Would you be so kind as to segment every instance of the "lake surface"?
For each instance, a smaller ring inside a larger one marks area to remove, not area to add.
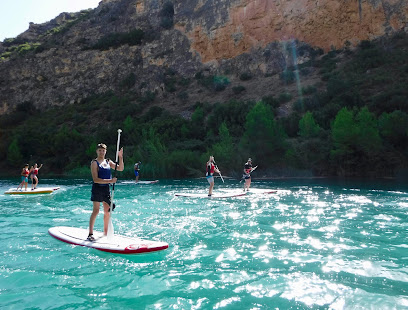
[[[176,192],[205,192],[208,185],[205,179],[191,180],[163,180],[153,185],[117,184],[115,188],[115,201],[117,205],[113,217],[115,233],[169,242],[169,249],[160,252],[140,255],[116,255],[88,248],[66,244],[51,237],[47,230],[53,226],[70,226],[87,228],[92,206],[90,199],[91,182],[87,180],[56,180],[40,178],[40,186],[62,186],[54,194],[23,196],[3,195],[4,191],[18,184],[18,180],[0,180],[0,244],[2,251],[0,258],[0,308],[5,309],[408,309],[408,186],[392,182],[347,182],[319,180],[253,181],[252,188],[277,189],[275,194],[250,193],[243,197],[219,199],[173,197]],[[235,180],[226,180],[225,184],[216,178],[215,191],[223,189],[238,189],[243,185]],[[102,230],[102,210],[96,221],[95,230]]]

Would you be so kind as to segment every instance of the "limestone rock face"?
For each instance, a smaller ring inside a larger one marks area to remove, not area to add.
[[[258,46],[265,47],[268,43],[293,39],[305,42],[312,46],[326,50],[343,47],[346,41],[356,44],[362,40],[369,40],[388,33],[406,28],[408,23],[408,1],[386,0],[295,0],[231,0],[227,1],[196,1],[194,5],[189,6],[181,2],[176,8],[177,28],[184,31],[191,41],[191,47],[201,55],[203,62],[211,61],[215,59],[229,59],[245,53]]]
[[[175,0],[171,2],[167,0],[103,0],[96,9],[83,13],[63,13],[51,21],[40,25],[31,24],[28,30],[13,40],[0,43],[0,115],[28,101],[40,108],[77,102],[91,95],[112,91],[119,93],[128,92],[141,97],[145,91],[155,92],[159,101],[171,104],[172,100],[177,101],[175,95],[165,92],[166,74],[170,68],[179,77],[192,79],[197,72],[228,75],[231,80],[236,79],[242,72],[248,72],[255,76],[264,76],[278,73],[288,66],[308,60],[308,49],[318,48],[326,50],[343,47],[346,42],[352,46],[363,40],[369,40],[398,31],[408,31],[408,0],[189,0]],[[141,44],[129,46],[125,44],[104,50],[91,48],[97,41],[113,33],[125,33],[136,29],[142,29],[145,34]],[[40,44],[42,48],[25,53],[21,52],[21,43]],[[288,46],[296,48],[302,47],[306,52],[294,59],[288,51]],[[136,82],[124,91],[122,82],[133,73]],[[257,99],[264,95],[248,89],[246,99]],[[173,26],[163,26],[163,21],[171,22]]]

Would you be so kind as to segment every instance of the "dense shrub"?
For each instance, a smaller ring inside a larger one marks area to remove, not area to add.
[[[174,7],[172,2],[168,1],[164,3],[162,8],[160,12],[160,16],[161,18],[160,22],[160,26],[165,29],[171,29],[173,26],[174,20],[173,22],[174,12]]]
[[[134,45],[139,45],[144,38],[144,31],[140,29],[135,29],[131,31],[124,33],[112,33],[104,36],[98,40],[95,44],[90,47],[92,49],[106,50],[112,47],[115,48],[125,44]]]
[[[243,72],[239,77],[241,81],[246,81],[252,79],[252,74],[248,72]]]
[[[280,75],[281,80],[285,83],[288,84],[293,83],[295,79],[295,73],[291,70],[284,70]]]
[[[128,89],[132,88],[135,84],[136,80],[136,75],[132,72],[127,76],[120,82],[120,86],[123,88]]]
[[[247,89],[244,86],[240,85],[232,87],[232,89],[233,93],[237,95],[245,91]]]

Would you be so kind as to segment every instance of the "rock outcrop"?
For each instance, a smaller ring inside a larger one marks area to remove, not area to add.
[[[248,72],[255,76],[273,75],[296,63],[306,61],[309,56],[308,49],[321,49],[327,51],[333,48],[338,49],[346,45],[356,45],[362,40],[369,40],[398,31],[408,31],[408,0],[217,0],[168,1],[150,0],[103,0],[96,9],[75,14],[64,13],[48,23],[39,25],[31,24],[29,29],[13,40],[0,43],[0,114],[5,113],[20,104],[30,102],[39,108],[77,102],[93,94],[99,94],[109,91],[132,94],[136,97],[153,91],[163,104],[167,104],[180,99],[166,90],[166,73],[169,69],[179,78],[192,78],[199,72],[205,71],[209,74],[224,74],[234,81],[242,72]],[[140,44],[119,44],[106,49],[95,48],[96,44],[113,33],[128,33],[135,29],[143,29],[144,35]],[[287,42],[295,42],[307,52],[294,59],[286,49]],[[248,90],[246,98],[259,99],[263,94]],[[133,77],[131,85],[123,86],[129,76]]]

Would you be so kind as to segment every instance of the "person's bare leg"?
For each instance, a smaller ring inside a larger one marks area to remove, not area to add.
[[[251,183],[251,179],[250,178],[245,180],[245,184],[244,191],[247,190],[248,192]]]
[[[107,235],[109,222],[110,216],[109,210],[110,208],[109,204],[108,204],[105,202],[103,202],[104,212],[104,235]]]
[[[93,205],[93,211],[90,218],[89,225],[89,234],[91,235],[93,234],[93,230],[96,218],[99,212],[100,204],[100,202],[95,202],[94,200]]]
[[[209,196],[211,196],[213,191],[214,183],[215,182],[211,182],[210,184],[209,191]]]

